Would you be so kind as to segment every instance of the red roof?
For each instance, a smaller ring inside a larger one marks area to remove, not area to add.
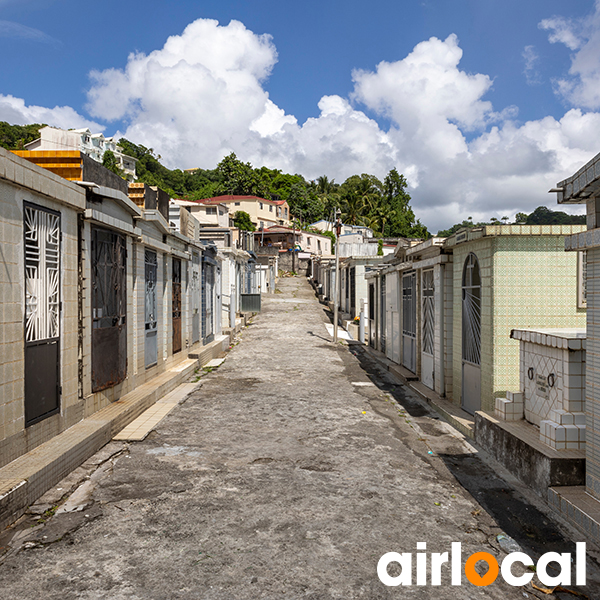
[[[223,195],[221,196],[203,199],[196,201],[201,204],[218,204],[222,203],[235,202],[243,200],[253,200],[275,205],[279,206],[285,204],[285,201],[283,200],[276,201],[255,196],[247,195]]]

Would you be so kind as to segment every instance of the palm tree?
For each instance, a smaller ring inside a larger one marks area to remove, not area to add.
[[[365,218],[363,212],[365,207],[364,200],[361,196],[355,193],[349,193],[343,198],[342,215],[342,221],[347,224],[356,225],[363,224]]]

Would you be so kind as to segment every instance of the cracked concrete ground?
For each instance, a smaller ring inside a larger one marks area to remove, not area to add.
[[[48,493],[23,521],[0,538],[6,551],[0,569],[1,599],[240,599],[440,599],[572,597],[509,586],[500,580],[485,588],[474,587],[463,578],[462,587],[452,587],[446,570],[440,586],[388,588],[379,581],[375,568],[385,552],[416,552],[416,542],[427,542],[427,552],[449,552],[451,542],[462,542],[464,557],[483,550],[501,559],[506,554],[497,541],[498,534],[508,533],[533,557],[549,550],[573,552],[573,541],[515,488],[481,460],[479,452],[407,390],[379,368],[360,347],[332,343],[324,325],[328,318],[303,278],[285,278],[277,284],[282,293],[263,299],[264,310],[243,333],[241,343],[233,348],[223,365],[202,378],[202,386],[164,420],[142,443],[111,443],[69,478]],[[597,563],[588,560],[588,585],[578,590],[591,599],[600,598]]]

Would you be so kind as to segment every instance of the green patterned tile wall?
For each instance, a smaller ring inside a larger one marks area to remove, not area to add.
[[[509,337],[512,328],[586,327],[586,310],[577,308],[577,254],[564,252],[564,235],[551,235],[551,226],[542,226],[542,235],[516,235],[485,237],[454,246],[454,275],[453,346],[454,402],[460,405],[462,396],[462,282],[463,266],[469,253],[473,252],[477,256],[480,266],[482,287],[481,304],[481,409],[493,410],[496,397],[504,397],[506,390],[519,391],[519,343]]]

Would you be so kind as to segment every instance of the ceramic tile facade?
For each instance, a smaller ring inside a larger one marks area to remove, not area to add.
[[[0,341],[0,467],[12,461],[138,388],[153,377],[186,360],[191,332],[188,267],[191,256],[188,249],[194,242],[168,230],[166,220],[162,225],[155,215],[147,219],[125,196],[119,201],[117,191],[89,208],[84,189],[0,148],[0,190],[2,250],[0,257],[0,327],[2,334]],[[24,319],[25,311],[23,202],[28,202],[60,213],[61,246],[60,285],[60,384],[61,388],[59,412],[25,428],[24,393]],[[92,283],[91,244],[93,226],[116,228],[126,238],[127,374],[123,382],[100,392],[92,393],[92,324],[91,287]],[[158,272],[160,324],[159,364],[151,369],[144,368],[144,249],[147,244],[156,245],[161,267]],[[182,351],[172,354],[171,268],[173,255],[182,259]],[[220,314],[220,304],[214,310]],[[138,242],[143,233],[143,243]]]
[[[459,243],[451,242],[454,258],[454,298],[461,298],[463,264],[469,252],[475,253],[480,263],[482,285],[481,334],[481,409],[494,411],[496,398],[505,398],[507,391],[519,389],[519,342],[510,339],[510,331],[514,328],[584,327],[585,309],[577,309],[577,255],[564,252],[564,235],[581,230],[581,226],[529,226],[486,227],[479,237]],[[453,379],[453,401],[458,404],[461,400],[462,358],[462,315],[459,302],[454,306]],[[511,235],[499,235],[503,227],[508,227]]]
[[[600,500],[600,309],[600,247],[587,248],[588,313],[586,348],[586,365],[587,371],[585,392],[587,425],[586,436],[587,443],[586,454],[586,482],[587,490]],[[600,229],[594,229],[591,233],[600,234]]]
[[[73,292],[77,287],[77,214],[85,205],[85,193],[78,187],[0,149],[0,161],[4,178],[0,178],[0,203],[2,207],[2,220],[0,224],[2,247],[0,258],[0,329],[2,333],[0,342],[0,467],[79,420],[77,363],[78,349],[77,297]],[[60,214],[60,258],[59,295],[62,306],[59,318],[59,376],[62,389],[59,402],[59,413],[25,428],[25,402],[24,379],[25,365],[24,332],[25,299],[24,276],[25,271],[23,243],[24,235],[24,201],[43,209],[50,209]],[[49,197],[51,190],[58,193],[54,200]],[[16,184],[28,181],[28,188]]]
[[[585,330],[541,330],[513,330],[512,338],[520,341],[520,385],[519,402],[512,406],[508,398],[517,394],[507,393],[507,400],[496,399],[496,415],[511,421],[523,417],[540,428],[540,441],[555,449],[584,449],[586,436],[584,395],[585,391]]]

